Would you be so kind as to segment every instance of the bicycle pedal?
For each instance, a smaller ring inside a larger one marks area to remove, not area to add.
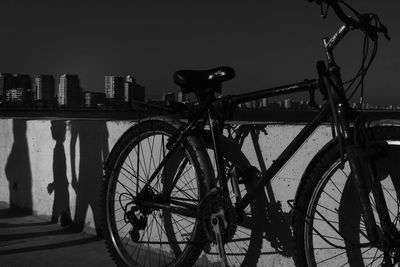
[[[223,241],[222,240],[222,229],[221,220],[224,224],[224,213],[215,213],[217,214],[212,214],[211,218],[211,222],[215,235],[216,242],[218,250],[218,252],[221,262],[221,267],[227,267],[229,266],[227,261],[226,254]]]

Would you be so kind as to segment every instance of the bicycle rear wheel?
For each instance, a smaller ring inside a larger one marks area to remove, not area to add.
[[[334,146],[323,155],[311,171],[309,176],[300,184],[293,217],[293,227],[295,239],[295,262],[297,266],[382,266],[384,255],[384,250],[389,253],[393,261],[399,262],[399,248],[385,249],[376,246],[368,245],[369,241],[366,237],[365,225],[361,215],[360,203],[356,189],[353,184],[352,179],[353,175],[350,169],[347,159],[342,170],[340,167],[340,152],[338,146]],[[400,155],[400,127],[375,127],[368,130],[377,141],[383,141],[385,145],[386,155],[375,159],[373,163],[376,168],[386,200],[393,225],[399,230],[400,226],[399,220],[400,216],[400,166],[398,162]],[[374,201],[370,192],[370,199],[379,227],[379,221],[376,211]]]
[[[148,203],[155,202],[160,203],[160,199],[170,207],[177,207],[177,203],[195,209],[209,188],[209,179],[214,179],[212,167],[206,151],[197,138],[193,137],[186,138],[167,162],[150,185],[148,190],[142,191],[145,184],[168,152],[166,146],[168,139],[175,133],[178,123],[154,118],[142,122],[132,127],[122,136],[114,147],[105,165],[105,172],[102,197],[106,245],[116,263],[123,266],[192,266],[201,252],[205,243],[205,237],[201,221],[189,216],[185,216],[164,208],[156,208],[139,201],[144,199]],[[176,183],[173,183],[175,177],[179,177]],[[172,190],[167,189],[172,186]]]

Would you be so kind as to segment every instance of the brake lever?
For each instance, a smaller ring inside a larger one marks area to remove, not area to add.
[[[385,25],[381,24],[380,27],[381,25],[382,32],[387,40],[390,41],[391,39],[388,33],[387,27]]]

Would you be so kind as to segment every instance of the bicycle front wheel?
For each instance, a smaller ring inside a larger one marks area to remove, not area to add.
[[[365,225],[361,215],[360,202],[356,189],[353,183],[353,176],[347,159],[342,169],[340,165],[341,161],[339,147],[335,146],[325,153],[311,171],[309,176],[300,184],[293,217],[293,227],[295,239],[295,262],[297,266],[380,266],[390,256],[393,263],[399,262],[399,249],[395,248],[389,250],[370,245],[367,238]],[[373,160],[384,193],[392,223],[399,231],[400,205],[400,166],[398,162],[400,155],[400,127],[375,127],[369,129],[370,134],[384,145],[386,154]],[[370,192],[370,199],[379,230],[380,224],[376,211],[374,200]]]
[[[147,190],[142,190],[149,179],[166,156],[168,152],[166,145],[169,139],[175,132],[178,126],[170,121],[154,118],[143,121],[129,129],[120,139],[114,147],[105,165],[105,174],[103,190],[103,203],[104,225],[106,244],[114,260],[118,265],[127,266],[191,266],[195,263],[205,244],[205,237],[201,221],[192,217],[175,211],[182,207],[195,212],[199,203],[209,188],[208,179],[214,179],[212,167],[206,151],[197,138],[193,137],[186,138],[172,154],[156,175]],[[153,206],[154,202],[160,203],[164,205],[159,207]],[[172,207],[177,209],[167,209]]]

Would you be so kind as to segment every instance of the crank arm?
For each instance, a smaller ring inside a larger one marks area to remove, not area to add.
[[[211,219],[211,221],[214,233],[215,233],[215,237],[218,249],[218,253],[220,258],[221,267],[229,267],[226,256],[226,254],[223,241],[222,240],[222,235],[221,230],[222,225],[220,223],[219,214],[212,214]]]

